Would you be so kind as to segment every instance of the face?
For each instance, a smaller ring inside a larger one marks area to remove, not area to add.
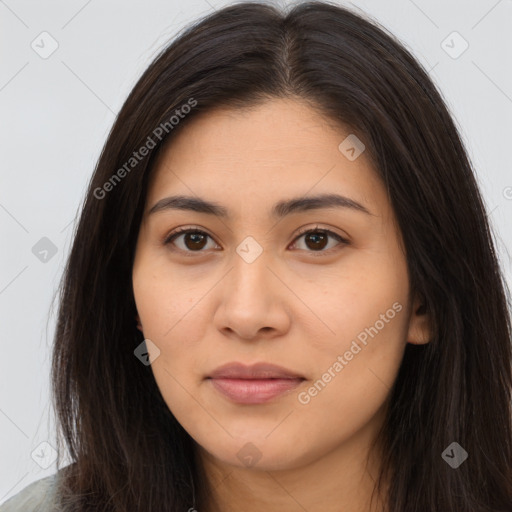
[[[351,139],[342,143],[351,132],[328,121],[309,106],[290,99],[275,99],[246,110],[220,109],[201,114],[184,127],[157,160],[148,191],[144,216],[140,227],[133,270],[133,288],[141,331],[148,342],[153,374],[162,395],[171,412],[199,446],[211,458],[238,467],[254,465],[267,470],[300,467],[346,447],[365,434],[369,440],[382,423],[382,413],[400,365],[406,343],[428,342],[426,320],[415,312],[421,304],[411,297],[406,263],[399,232],[386,192],[364,151],[359,156],[349,150]],[[172,196],[183,196],[216,204],[218,211],[186,200],[166,200]],[[240,363],[243,367],[216,371],[230,363]],[[246,368],[259,362],[281,368],[266,367]],[[330,195],[332,201],[325,203],[321,198]]]

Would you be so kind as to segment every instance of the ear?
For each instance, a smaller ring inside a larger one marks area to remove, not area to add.
[[[425,344],[430,342],[432,337],[431,328],[431,317],[425,305],[425,301],[417,295],[413,301],[411,313],[409,321],[409,327],[407,337],[407,341],[412,344],[419,345]]]
[[[137,326],[137,327],[142,333],[142,325],[140,321],[139,315],[137,314],[135,318],[136,318]]]

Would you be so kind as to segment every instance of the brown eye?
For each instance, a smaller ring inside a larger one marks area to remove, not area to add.
[[[186,247],[192,250],[199,250],[203,248],[206,244],[206,236],[200,233],[194,233],[190,233],[184,234],[184,243]]]
[[[312,232],[314,233],[309,233],[305,235],[305,242],[308,247],[314,250],[320,250],[324,249],[328,242],[329,237],[326,233],[320,232]],[[308,244],[311,243],[311,245]]]
[[[332,238],[339,242],[333,246],[335,247],[342,244],[348,244],[348,241],[336,233],[326,229],[322,229],[314,228],[315,229],[310,229],[301,233],[296,239],[304,238],[305,249],[314,252],[327,252],[333,247],[332,245],[325,250],[324,250],[329,243],[329,239]]]
[[[180,230],[169,235],[164,242],[165,245],[173,243],[181,250],[187,252],[204,252],[203,250],[207,245],[208,238],[212,238],[206,233],[196,229],[180,229]],[[179,239],[179,243],[175,242]]]

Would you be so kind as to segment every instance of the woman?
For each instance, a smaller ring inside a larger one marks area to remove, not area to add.
[[[383,28],[339,6],[321,2],[301,4],[284,14],[269,5],[245,3],[221,9],[187,30],[155,59],[129,95],[109,136],[91,181],[63,281],[53,360],[53,393],[65,444],[74,463],[16,495],[2,510],[208,511],[255,510],[459,512],[512,511],[511,330],[504,283],[484,207],[466,151],[441,96],[417,61]]]

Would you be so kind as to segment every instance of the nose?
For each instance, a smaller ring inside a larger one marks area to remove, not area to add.
[[[265,252],[250,264],[236,254],[231,269],[219,284],[219,302],[214,317],[214,324],[224,335],[249,340],[277,337],[286,333],[290,325],[290,311],[288,307],[288,302],[293,295],[283,283],[283,278],[279,276],[279,271],[266,256]]]

